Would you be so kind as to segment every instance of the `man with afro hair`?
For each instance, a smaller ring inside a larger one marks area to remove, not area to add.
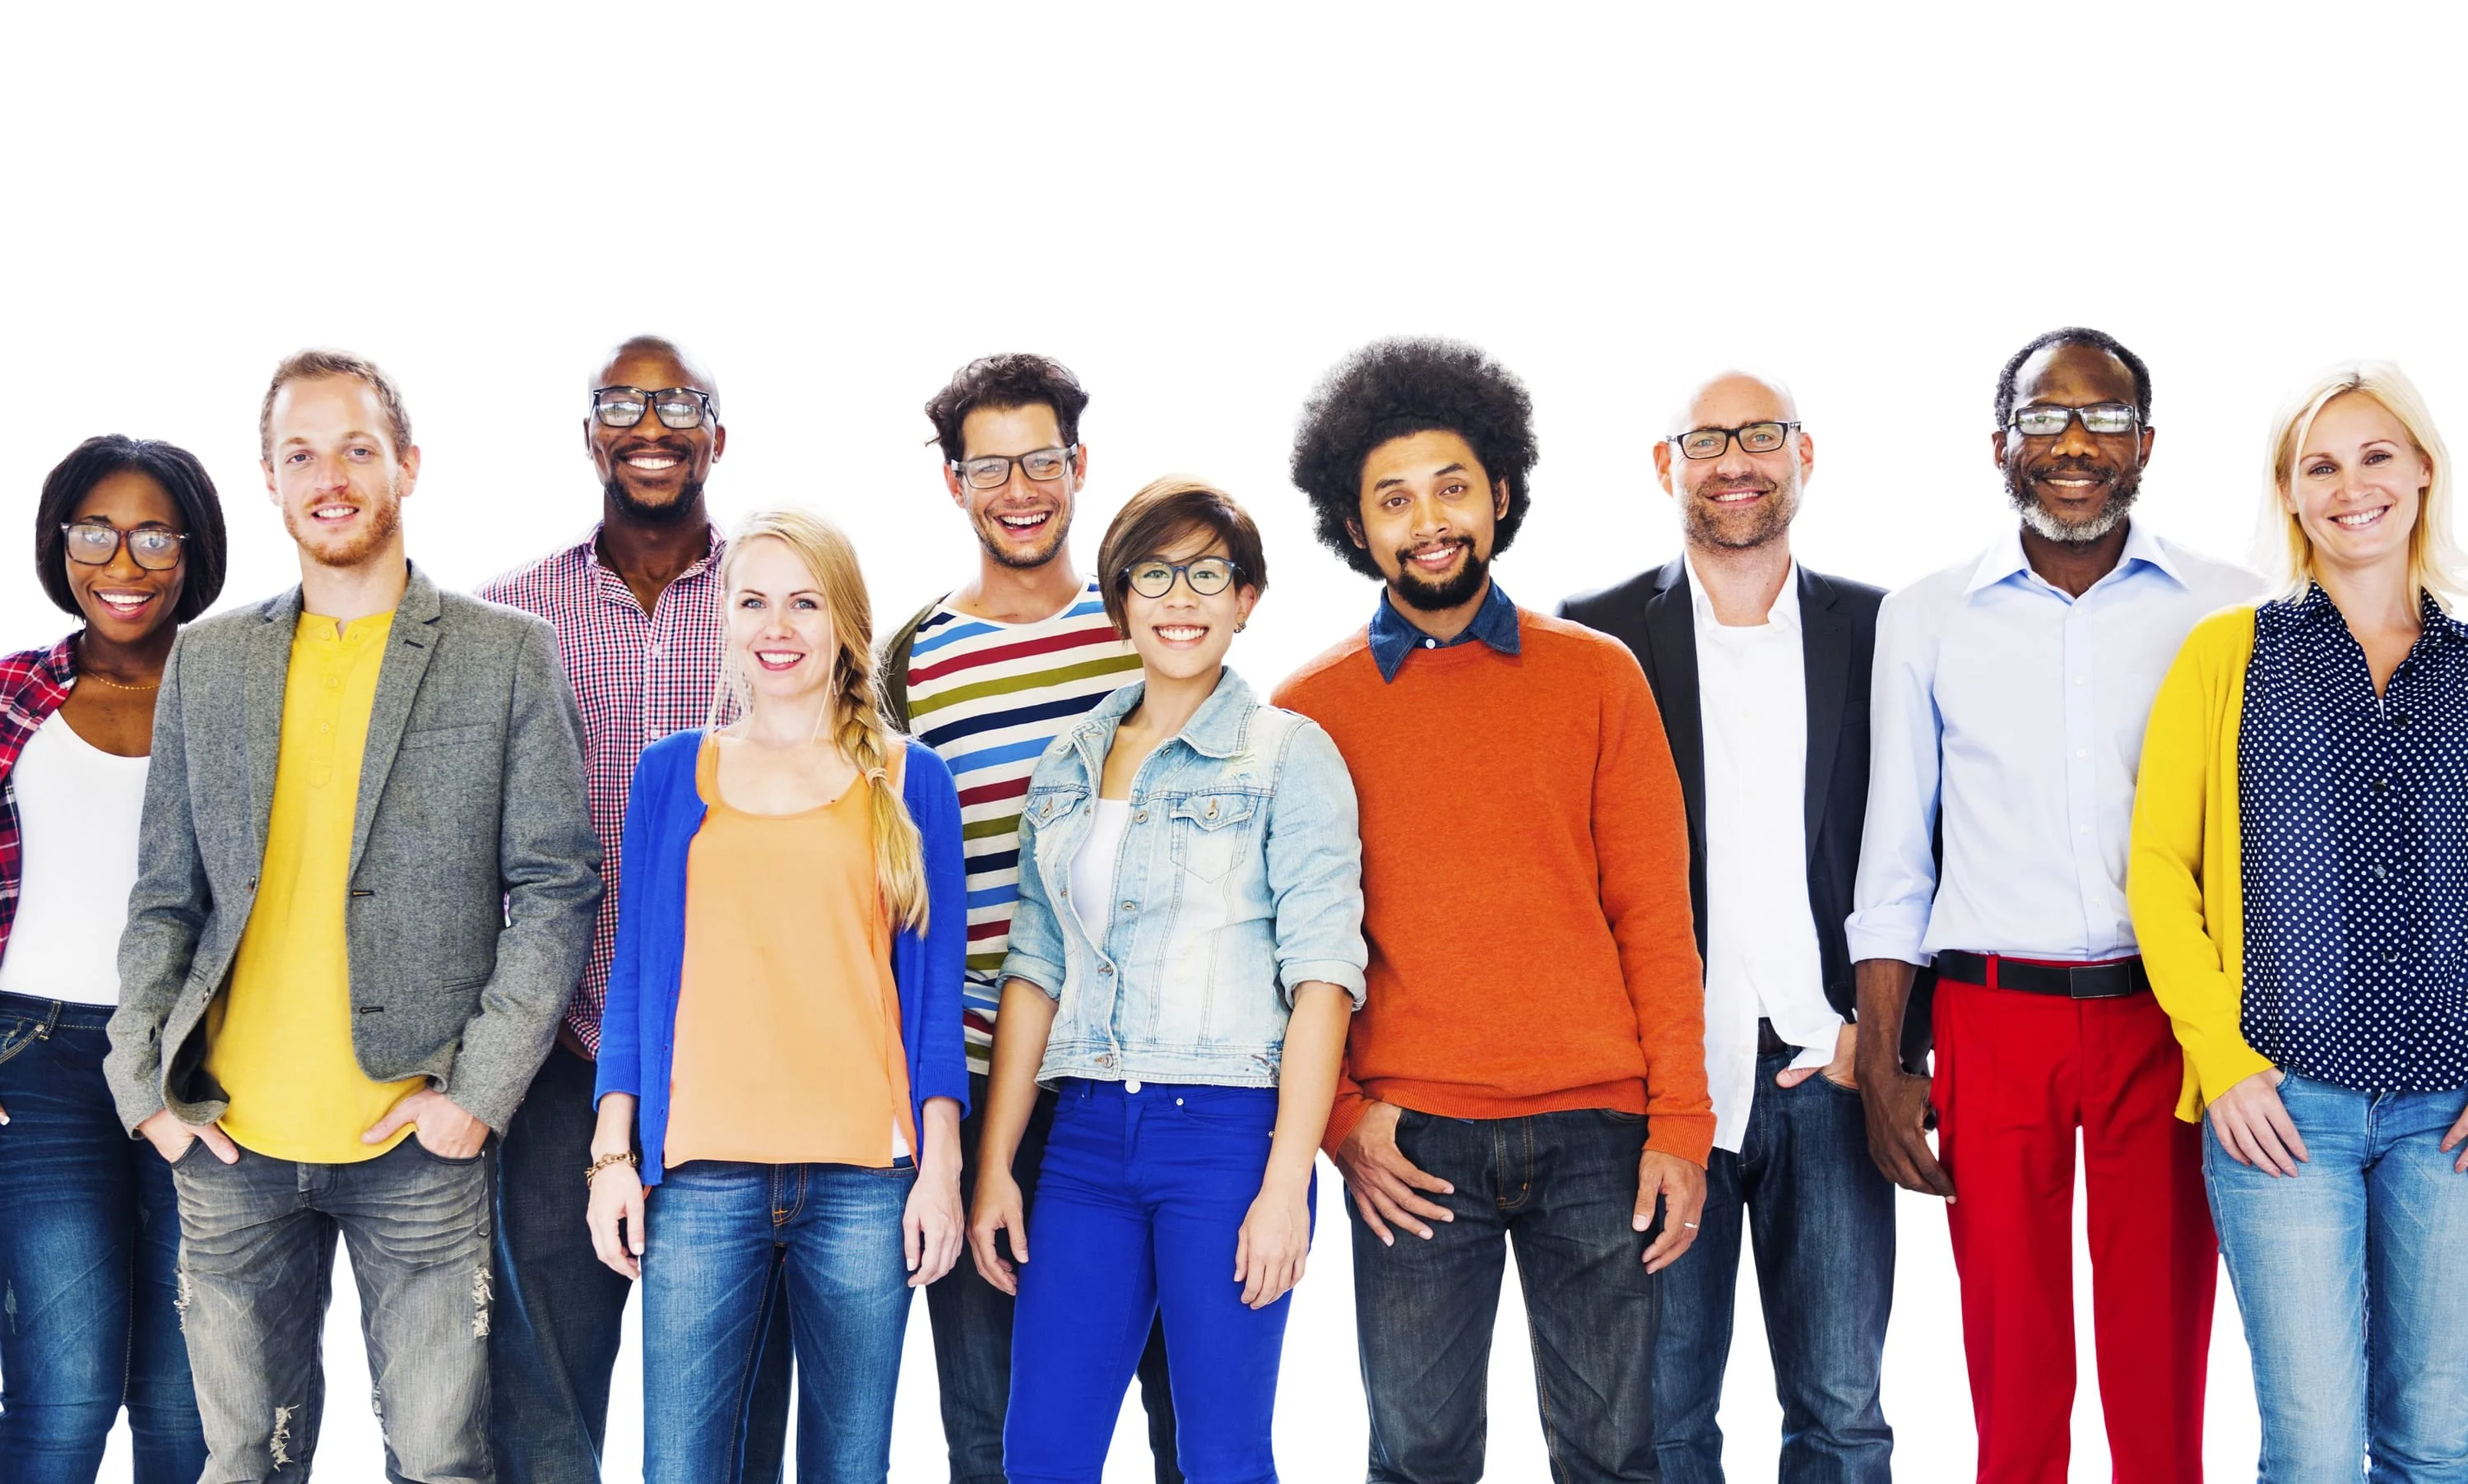
[[[1682,796],[1653,696],[1635,658],[1613,639],[1514,605],[1489,569],[1524,519],[1537,452],[1529,396],[1515,377],[1475,348],[1437,339],[1375,342],[1341,362],[1306,404],[1291,463],[1327,546],[1384,587],[1369,623],[1288,679],[1275,699],[1323,724],[1346,759],[1360,795],[1370,994],[1354,1022],[1325,1146],[1348,1180],[1372,1480],[1470,1479],[1482,1473],[1488,1357],[1507,1241],[1516,1244],[1555,1477],[1583,1484],[1657,1478],[1650,1368],[1657,1312],[1653,1278],[1695,1238],[1712,1133]]]

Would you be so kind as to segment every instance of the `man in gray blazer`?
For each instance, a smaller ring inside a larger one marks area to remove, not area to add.
[[[375,364],[338,352],[301,352],[276,370],[260,417],[267,488],[299,549],[302,584],[280,598],[191,626],[164,675],[107,1072],[123,1121],[172,1162],[183,1232],[179,1298],[215,1481],[259,1480],[310,1468],[324,1396],[319,1340],[338,1235],[351,1251],[391,1477],[414,1480],[490,1480],[488,1354],[491,1295],[488,1134],[503,1130],[544,1056],[588,949],[602,881],[583,788],[580,719],[546,623],[439,588],[406,561],[399,514],[420,468],[399,389]]]

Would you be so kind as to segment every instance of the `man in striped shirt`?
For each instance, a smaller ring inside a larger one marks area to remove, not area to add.
[[[926,404],[946,462],[945,484],[981,546],[972,580],[922,608],[886,642],[881,658],[881,690],[894,722],[937,752],[953,772],[963,811],[969,908],[968,979],[964,994],[972,1110],[963,1128],[963,1191],[973,1192],[979,1123],[1010,923],[1018,893],[1018,815],[1034,765],[1052,741],[1116,688],[1137,676],[1140,662],[1105,615],[1099,582],[1079,573],[1068,551],[1069,526],[1087,464],[1078,426],[1087,397],[1068,369],[1041,355],[1005,354],[973,360]],[[952,1484],[1002,1484],[1002,1426],[1008,1403],[1013,1301],[963,1262],[927,1292]],[[1178,1484],[1161,1331],[1153,1329],[1139,1372],[1159,1484]],[[1048,1092],[1041,1096],[1014,1167],[1023,1192],[1031,1198],[1054,1105]]]

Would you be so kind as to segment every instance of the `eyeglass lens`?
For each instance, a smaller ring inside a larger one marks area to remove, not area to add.
[[[2133,431],[2138,418],[2133,407],[2122,403],[2104,403],[2079,408],[2037,403],[2015,412],[2011,425],[2027,436],[2052,437],[2062,434],[2072,420],[2079,416],[2086,430],[2094,435],[2115,435]]]
[[[1049,482],[1062,476],[1069,466],[1070,452],[1067,448],[1050,448],[1032,451],[1016,457],[992,455],[962,461],[961,468],[970,486],[980,489],[996,488],[1006,483],[1015,462],[1031,481]]]
[[[184,539],[179,533],[153,527],[143,527],[125,533],[112,526],[96,522],[79,522],[67,526],[66,548],[70,559],[87,565],[107,565],[125,541],[136,565],[147,570],[169,570],[178,564]]]
[[[648,410],[655,414],[662,424],[678,430],[701,424],[704,415],[704,398],[690,389],[674,388],[652,393],[634,388],[606,388],[594,392],[594,411],[602,424],[615,428],[631,427],[640,422]]]
[[[1743,450],[1751,453],[1771,453],[1782,447],[1787,438],[1787,425],[1781,422],[1759,422],[1736,429],[1709,428],[1694,429],[1680,436],[1680,443],[1684,456],[1693,459],[1718,458],[1735,437]]]
[[[1196,595],[1205,597],[1223,593],[1232,582],[1235,570],[1232,561],[1222,558],[1202,558],[1187,564],[1175,564],[1156,559],[1134,563],[1130,570],[1130,582],[1133,590],[1145,598],[1163,598],[1173,587],[1177,573],[1181,573]]]

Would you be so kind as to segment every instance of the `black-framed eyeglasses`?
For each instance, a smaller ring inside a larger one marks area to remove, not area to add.
[[[1667,441],[1677,445],[1687,459],[1707,460],[1721,457],[1735,439],[1743,451],[1754,454],[1771,453],[1782,449],[1791,434],[1801,426],[1800,422],[1763,422],[1733,427],[1701,427],[1671,436]]]
[[[2127,403],[2108,402],[2080,407],[2035,403],[2014,411],[2007,426],[2029,437],[2051,438],[2063,435],[2069,423],[2078,419],[2087,432],[2096,436],[2117,436],[2134,432],[2140,419],[2135,407]]]
[[[674,387],[654,391],[628,386],[606,386],[592,390],[592,414],[601,424],[613,428],[628,428],[640,423],[647,412],[654,414],[663,425],[676,430],[699,426],[716,416],[716,406],[710,395],[697,388]]]
[[[1241,575],[1241,566],[1227,558],[1204,557],[1183,563],[1172,563],[1158,557],[1132,562],[1122,571],[1131,590],[1147,599],[1162,599],[1171,591],[1179,576],[1198,597],[1211,597],[1226,591]]]
[[[971,459],[948,461],[948,467],[960,475],[970,487],[979,489],[994,489],[1008,483],[1015,464],[1031,481],[1043,483],[1060,478],[1069,468],[1078,451],[1078,445],[1034,450],[1017,456],[990,455]]]
[[[163,527],[142,526],[125,532],[103,521],[62,522],[66,553],[70,559],[88,566],[107,566],[125,544],[137,566],[149,571],[169,571],[179,564],[188,536]]]

